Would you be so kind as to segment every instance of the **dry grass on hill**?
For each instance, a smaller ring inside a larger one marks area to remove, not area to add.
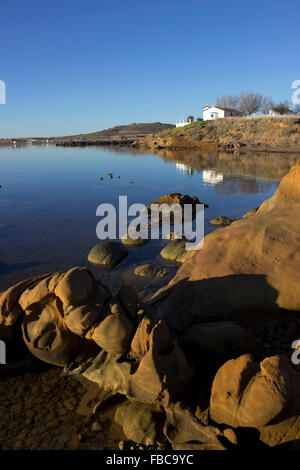
[[[146,137],[144,142],[145,146],[165,148],[199,148],[216,145],[226,146],[226,144],[254,146],[255,147],[263,146],[269,149],[283,148],[296,150],[300,145],[300,116],[290,115],[273,117],[265,116],[241,117],[243,118],[230,117],[213,121],[200,121],[194,122],[182,128],[167,130],[156,136]]]

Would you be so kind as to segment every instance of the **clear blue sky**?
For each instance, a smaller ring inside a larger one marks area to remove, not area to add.
[[[300,5],[299,0],[204,1],[196,0],[117,0],[113,1],[91,0],[0,0],[0,42],[1,46],[0,67],[0,80],[5,80],[7,87],[7,105],[0,105],[0,137],[65,135],[74,133],[94,131],[120,124],[135,122],[175,122],[180,113],[198,116],[204,103],[213,104],[217,95],[253,90],[278,100],[291,98],[291,81],[300,79]]]

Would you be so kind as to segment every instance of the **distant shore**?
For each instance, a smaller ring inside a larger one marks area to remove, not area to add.
[[[278,116],[274,117],[264,116],[256,116],[254,117],[228,118],[211,121],[196,121],[186,126],[177,128],[171,124],[154,123],[134,124],[116,127],[97,132],[70,136],[45,138],[32,138],[0,139],[0,145],[13,145],[52,144],[65,147],[80,147],[101,145],[106,146],[126,146],[146,150],[155,151],[163,149],[176,150],[191,150],[216,151],[222,150],[236,151],[243,149],[248,151],[286,153],[300,153],[300,116]]]

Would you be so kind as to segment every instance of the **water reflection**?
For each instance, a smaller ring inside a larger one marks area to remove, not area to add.
[[[176,161],[176,168],[188,168],[199,172],[204,171],[203,178],[204,183],[216,184],[221,181],[221,176],[216,175],[229,176],[246,176],[271,179],[279,181],[300,158],[300,154],[265,152],[257,152],[252,151],[248,152],[243,151],[237,152],[201,152],[194,150],[186,150],[160,150],[155,153],[166,161]]]
[[[232,219],[239,218],[274,194],[280,179],[298,159],[297,155],[250,153],[230,154],[223,152],[213,154],[196,151],[160,151],[155,154],[134,149],[112,147],[66,148],[44,145],[0,147],[1,177],[0,186],[0,234],[1,248],[0,291],[13,283],[33,275],[64,270],[77,265],[88,265],[87,254],[94,245],[99,242],[96,236],[96,226],[99,220],[96,216],[96,209],[99,204],[105,202],[117,205],[120,195],[127,195],[129,205],[138,202],[146,205],[165,194],[177,192],[196,196],[209,206],[205,211],[205,235],[216,229],[208,222],[213,218],[224,215]],[[126,260],[114,270],[115,276],[136,264],[152,262],[162,262],[159,254],[166,241],[153,240],[144,248],[131,250]]]
[[[192,176],[194,172],[192,167],[188,165],[186,165],[182,163],[177,162],[176,165],[176,173],[180,175],[184,175],[187,174],[188,176]]]
[[[219,183],[223,182],[223,174],[221,173],[217,173],[216,171],[212,170],[205,170],[202,173],[203,184],[208,184],[215,185]]]

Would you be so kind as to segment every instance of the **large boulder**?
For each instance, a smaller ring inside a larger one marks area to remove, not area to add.
[[[279,356],[268,357],[259,364],[255,363],[251,355],[247,354],[227,362],[220,368],[215,377],[212,386],[210,404],[210,416],[216,423],[229,425],[233,427],[251,427],[258,428],[268,425],[278,423],[300,413],[300,372],[295,370],[290,360]]]
[[[192,254],[192,253],[191,249],[190,251],[186,250],[186,243],[187,243],[186,239],[178,240],[177,241],[176,239],[171,241],[161,250],[160,254],[162,258],[167,260],[168,261],[176,263],[182,263],[188,259]]]
[[[88,261],[93,265],[97,267],[108,268],[114,267],[120,263],[123,259],[127,257],[128,251],[122,243],[118,242],[105,241],[97,244],[91,250],[88,255]]]
[[[185,220],[186,222],[194,219],[197,215],[199,207],[196,206],[203,204],[206,209],[208,205],[200,202],[197,196],[182,195],[181,193],[171,193],[163,196],[148,204],[147,208],[148,215],[152,215],[149,227],[157,227],[161,225],[163,221],[162,217],[165,215],[170,213],[170,224],[174,224],[179,218],[182,222],[181,215],[185,215]],[[152,205],[156,205],[160,206],[161,211],[159,215],[159,219],[156,219],[151,211]],[[189,206],[191,210],[190,213],[184,211],[185,207],[187,207]],[[174,212],[169,213],[173,206]]]
[[[135,373],[130,376],[128,397],[144,403],[161,403],[168,404],[170,399],[173,400],[181,395],[194,373],[194,369],[187,363],[185,356],[176,339],[165,322],[161,320],[153,325],[149,320],[145,319],[136,334],[139,338],[133,338],[132,346],[137,356],[140,355],[141,359],[138,367]]]
[[[268,315],[281,314],[284,310],[300,311],[300,271],[299,267],[300,257],[300,163],[298,163],[283,179],[273,197],[264,203],[253,217],[235,221],[229,226],[217,230],[205,237],[203,250],[193,252],[192,256],[184,263],[170,283],[152,298],[152,303],[156,306],[159,317],[164,319],[173,327],[181,330],[191,323],[224,319],[252,323],[257,322],[262,313]]]
[[[111,297],[109,292],[104,285],[94,279],[90,271],[86,268],[74,268],[64,273],[57,273],[47,277],[23,292],[18,300],[19,309],[24,313],[22,325],[23,339],[31,353],[43,361],[63,367],[78,351],[83,344],[85,335],[94,323],[99,320],[106,304]]]

